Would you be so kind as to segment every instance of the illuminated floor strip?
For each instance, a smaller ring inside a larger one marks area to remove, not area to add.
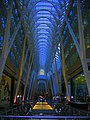
[[[33,108],[35,110],[53,110],[53,108],[46,102],[37,102]]]

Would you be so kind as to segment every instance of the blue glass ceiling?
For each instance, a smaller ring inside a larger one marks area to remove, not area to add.
[[[55,44],[59,41],[58,38],[60,32],[60,28],[61,28],[65,19],[65,15],[68,8],[69,2],[69,0],[30,0],[28,3],[28,8],[30,11],[30,27],[32,35],[32,41],[34,48],[34,53],[35,63],[38,63],[35,66],[37,67],[37,71],[41,70],[39,69],[44,69],[45,72],[47,72],[49,68],[50,64],[50,61],[52,61],[54,56],[52,56],[53,54],[51,53],[56,51]]]

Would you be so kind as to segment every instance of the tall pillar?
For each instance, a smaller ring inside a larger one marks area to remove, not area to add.
[[[57,67],[56,58],[55,59],[55,66],[56,78],[57,87],[58,89],[58,94],[59,92],[59,82],[58,71]]]
[[[14,104],[16,102],[16,98],[18,93],[19,88],[22,75],[23,69],[24,59],[25,51],[26,41],[26,37],[25,35],[23,48],[21,61],[20,68],[19,76],[16,89],[14,100]]]
[[[53,72],[51,76],[51,80],[53,91],[53,95],[55,95],[55,90],[54,85],[53,74]]]
[[[30,66],[31,54],[29,59],[28,66],[28,71],[26,77],[26,81],[25,85],[24,90],[22,101],[24,101],[26,92],[26,88],[28,84],[28,81],[30,72],[31,66]]]
[[[33,76],[31,85],[30,98],[30,100],[35,90],[36,85],[35,76]]]
[[[57,90],[55,89],[57,89],[55,76],[55,64],[54,66],[55,62],[54,64],[55,60],[52,65],[52,75],[51,73],[52,78],[51,81],[52,79],[51,83],[52,81],[53,91],[53,95],[56,96]]]
[[[49,73],[49,78],[50,84],[52,95],[53,97],[53,88],[51,78]]]
[[[59,93],[61,94],[62,93],[62,89],[61,78],[61,64],[60,67],[60,71],[58,79],[59,77]],[[58,51],[59,56],[60,64],[61,62],[61,56],[59,52]]]
[[[32,74],[31,76],[29,84],[29,87],[27,95],[27,101],[29,101],[29,97],[31,88],[32,82]]]
[[[77,0],[77,6],[78,20],[78,24],[79,32],[80,46],[80,56],[83,69],[86,80],[88,90],[89,94],[90,97],[90,74],[89,73],[87,61],[86,54],[85,42],[83,30],[82,25],[82,18],[80,6],[80,0]]]
[[[9,8],[7,16],[6,27],[4,37],[4,42],[2,50],[2,52],[0,60],[0,83],[1,81],[3,72],[5,65],[6,62],[8,49],[9,45],[9,40],[8,42],[10,35],[10,29],[11,23],[12,9],[13,9],[12,0],[11,0],[10,4],[10,8]]]
[[[54,90],[56,96],[58,93],[58,78],[56,66],[56,62],[54,58],[53,68],[54,66],[54,69],[53,80]]]
[[[12,9],[13,5],[12,4],[12,0],[10,2],[10,11],[9,9],[7,17],[6,28],[4,38],[4,42],[5,40],[3,47],[2,54],[3,54],[0,59],[0,81],[1,83],[2,76],[6,61],[7,58],[12,46],[16,36],[21,25],[21,23],[23,19],[25,14],[26,14],[28,7],[25,9],[24,14],[21,15],[23,16],[21,16],[19,21],[16,27],[15,28],[10,40],[12,41],[10,42],[8,41],[10,37],[9,34],[10,36],[10,29],[11,21]],[[6,49],[7,47],[7,51]]]
[[[60,34],[60,38],[61,50],[62,60],[61,58],[62,66],[62,71],[64,79],[66,90],[67,100],[70,101],[70,93],[69,92],[67,79],[66,74],[66,70],[65,66],[66,68],[65,64],[64,51],[63,45],[62,36]]]

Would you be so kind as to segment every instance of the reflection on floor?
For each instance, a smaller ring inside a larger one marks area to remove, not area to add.
[[[46,102],[37,102],[33,108],[35,110],[53,110],[53,108]]]

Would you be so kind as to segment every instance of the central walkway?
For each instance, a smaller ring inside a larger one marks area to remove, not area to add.
[[[53,110],[53,108],[46,102],[37,102],[33,108],[33,110]]]
[[[32,111],[32,112],[27,115],[34,115],[32,116],[36,115],[45,116],[50,115],[48,116],[53,115],[57,115],[57,114],[53,108],[47,103],[49,102],[44,101],[46,102],[40,102],[42,101],[39,102],[35,102],[37,103],[33,106]]]

